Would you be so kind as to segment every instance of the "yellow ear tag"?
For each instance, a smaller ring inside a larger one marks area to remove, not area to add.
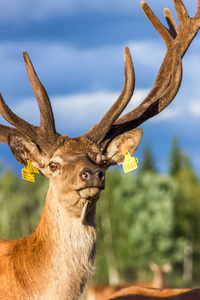
[[[26,167],[30,172],[37,173],[39,174],[39,170],[33,166],[32,162],[29,160],[27,160],[28,165]]]
[[[22,169],[22,177],[23,179],[28,181],[35,182],[34,173],[39,173],[39,170],[33,166],[30,160],[27,160],[27,163],[28,165]]]
[[[125,157],[124,161],[122,165],[123,165],[124,172],[126,173],[134,170],[137,169],[138,165],[137,167],[138,159],[134,157],[133,157],[130,155],[128,150],[126,150],[125,153]]]
[[[28,181],[35,182],[34,173],[29,171],[25,166],[22,170],[22,177],[23,179]]]

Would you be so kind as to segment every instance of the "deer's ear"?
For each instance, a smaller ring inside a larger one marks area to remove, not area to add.
[[[45,158],[41,151],[35,143],[31,141],[23,135],[17,136],[19,135],[11,134],[8,139],[8,143],[11,150],[14,156],[19,163],[25,166],[27,166],[27,160],[30,160],[36,168],[40,169],[44,167],[45,159]]]
[[[142,128],[136,128],[121,135],[113,139],[108,146],[105,153],[110,162],[111,162],[110,165],[120,164],[123,163],[125,155],[125,151],[128,150],[131,156],[132,155],[133,155],[137,148],[142,138],[143,132]]]

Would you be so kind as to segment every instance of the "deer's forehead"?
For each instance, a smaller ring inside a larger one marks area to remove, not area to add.
[[[57,156],[65,157],[65,158],[69,157],[73,157],[78,156],[76,157],[83,155],[88,155],[92,158],[94,158],[100,154],[100,148],[96,146],[98,145],[92,143],[86,139],[83,138],[83,137],[80,137],[76,138],[65,138],[62,144],[56,151],[54,155]]]

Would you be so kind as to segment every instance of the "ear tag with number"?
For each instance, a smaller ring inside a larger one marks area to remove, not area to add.
[[[126,150],[125,153],[125,157],[124,161],[122,165],[123,165],[124,172],[126,173],[134,170],[137,169],[138,165],[137,167],[138,159],[130,155],[128,150]]]
[[[22,169],[22,177],[23,179],[28,181],[35,182],[34,173],[39,173],[39,170],[33,166],[33,165],[30,160],[27,160],[27,163],[28,165]]]

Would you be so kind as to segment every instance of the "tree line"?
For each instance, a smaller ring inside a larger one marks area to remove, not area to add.
[[[170,263],[173,271],[167,277],[166,284],[171,287],[188,286],[198,286],[200,280],[200,182],[193,169],[187,155],[183,153],[180,147],[178,138],[174,138],[171,149],[168,174],[163,175],[158,173],[150,143],[143,148],[143,157],[137,172],[125,174],[118,168],[108,172],[106,180],[106,188],[102,193],[97,205],[97,215],[98,241],[96,267],[90,283],[117,283],[121,281],[151,280],[152,274],[149,266],[153,263],[160,266]],[[2,170],[0,176],[0,237],[5,238],[17,238],[31,233],[39,221],[44,205],[48,181],[38,174],[34,184],[22,180],[10,170]]]

